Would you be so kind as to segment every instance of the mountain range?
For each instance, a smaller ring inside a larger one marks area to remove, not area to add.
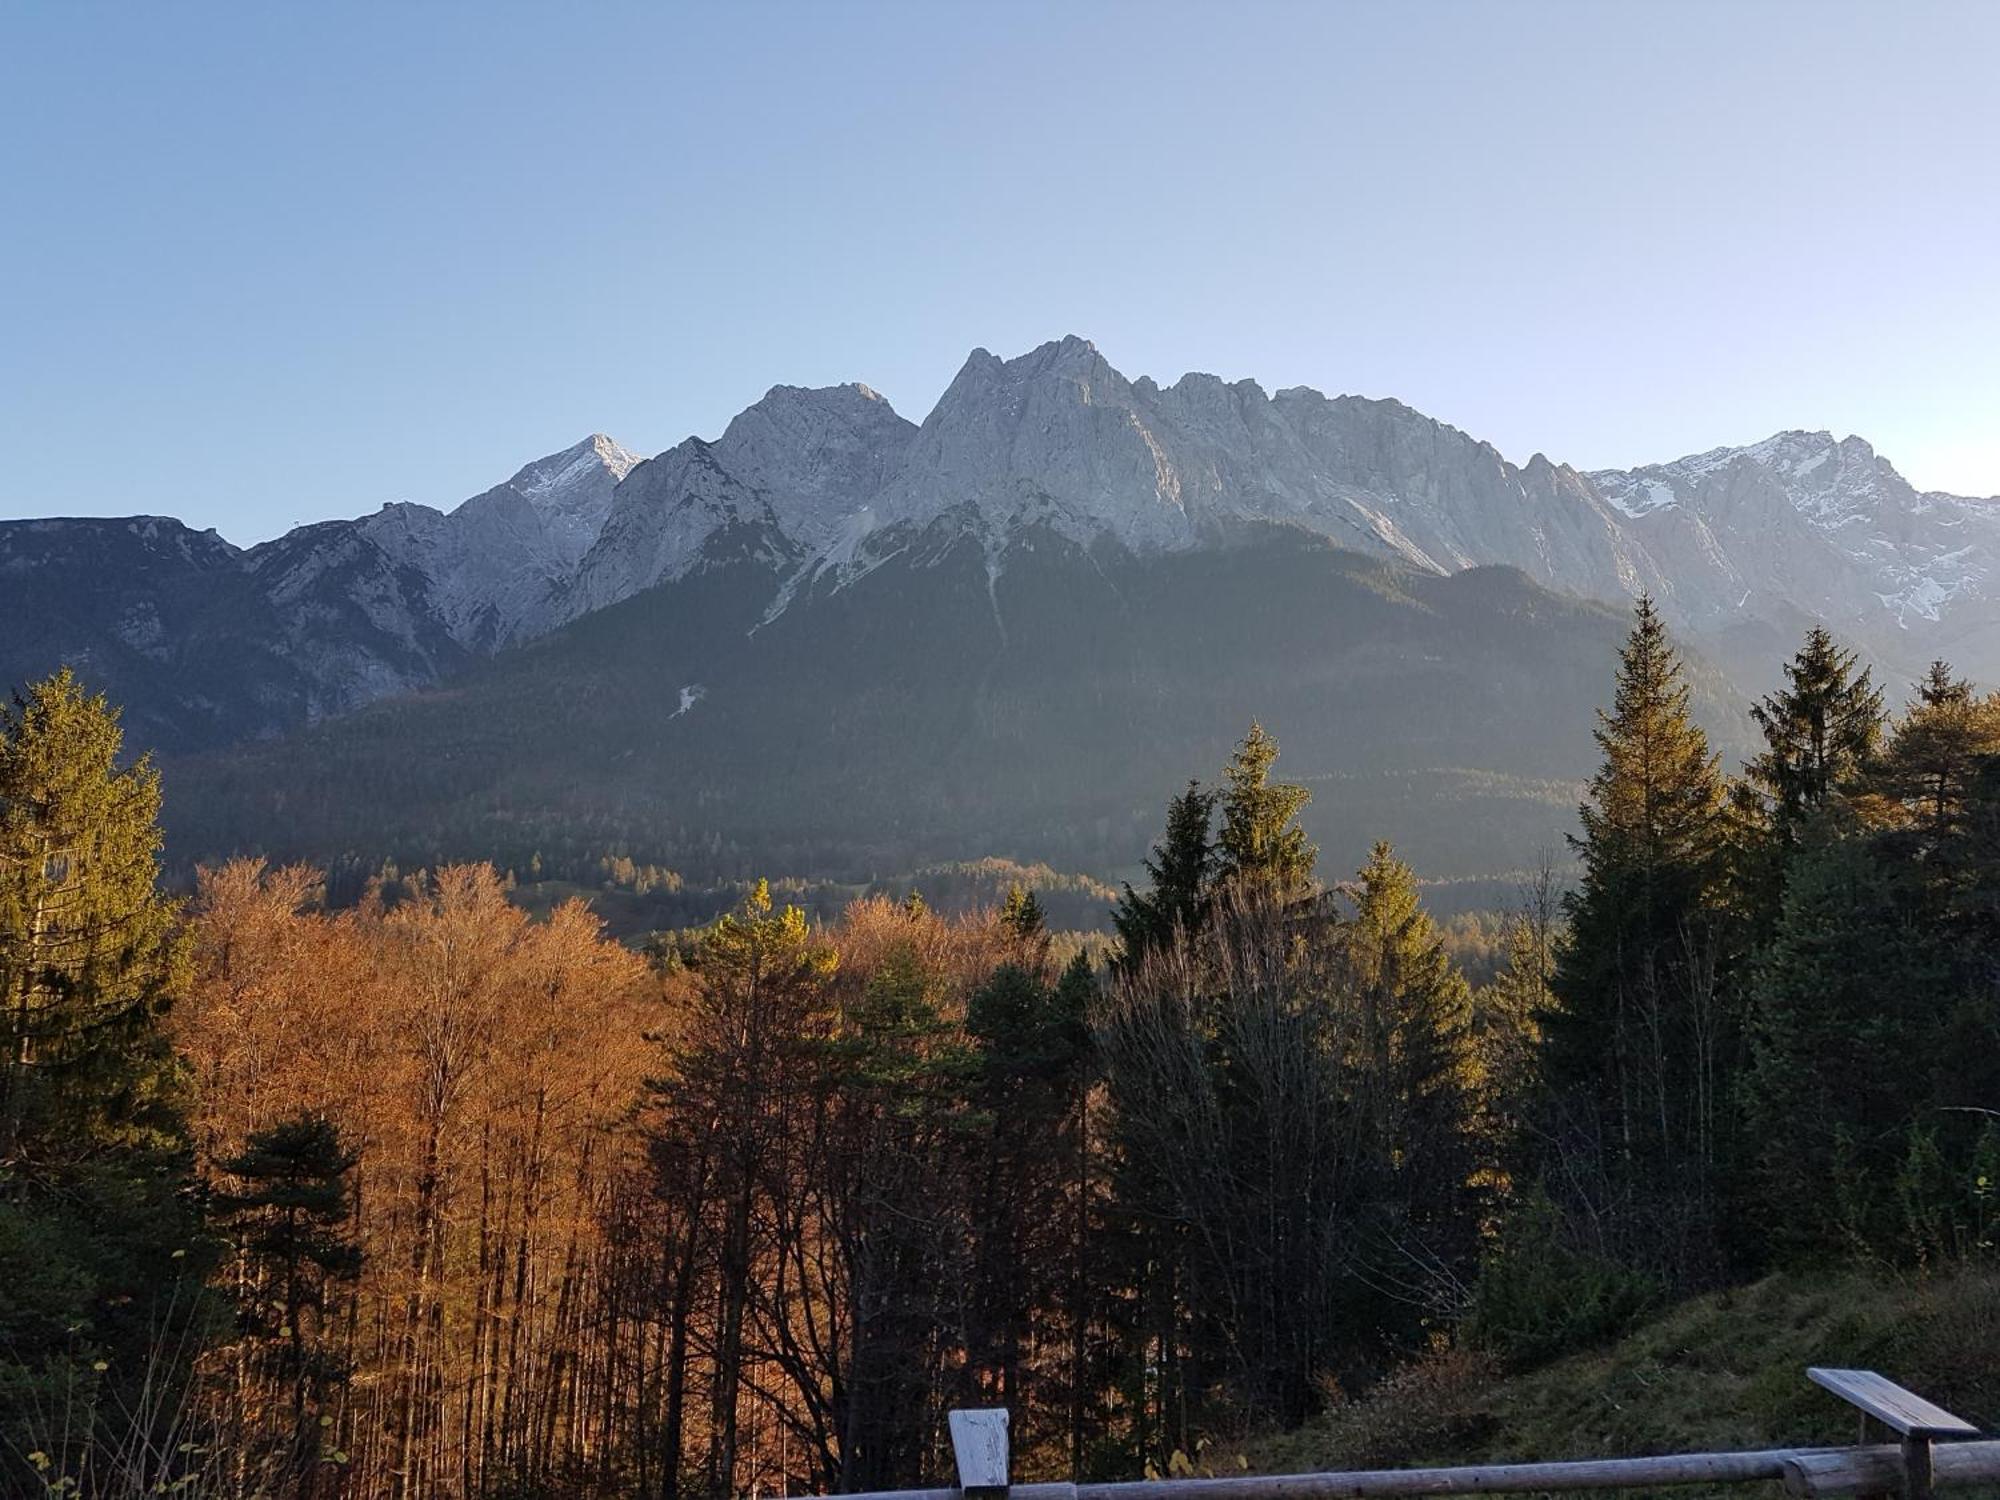
[[[1311,775],[1522,779],[1560,783],[1587,770],[1589,707],[1604,696],[1624,600],[1649,591],[1695,655],[1716,665],[1702,689],[1725,733],[1812,621],[1823,621],[1877,666],[1895,698],[1935,655],[1980,678],[2000,677],[2000,502],[1916,491],[1862,440],[1803,431],[1627,471],[1580,471],[1537,454],[1524,463],[1400,403],[1188,374],[1169,386],[1124,377],[1086,340],[1068,337],[1007,361],[978,349],[920,425],[864,385],[774,388],[711,441],[693,437],[645,462],[600,434],[445,512],[411,503],[305,527],[247,550],[165,518],[0,522],[0,677],[21,682],[65,660],[124,704],[133,739],[178,757],[189,850],[271,846],[321,857],[376,830],[304,812],[340,786],[367,796],[385,841],[424,858],[581,829],[676,860],[749,837],[745,859],[785,845],[846,866],[1016,847],[1114,866],[1140,848],[1162,786],[1209,766],[1253,713],[1272,719]],[[1436,850],[1450,869],[1492,868],[1503,840],[1472,837],[1468,846]],[[1509,837],[1548,836],[1560,815],[1488,819]],[[1500,800],[1555,809],[1569,793],[1516,789]],[[986,776],[980,796],[943,781]],[[432,765],[393,766],[419,746]]]

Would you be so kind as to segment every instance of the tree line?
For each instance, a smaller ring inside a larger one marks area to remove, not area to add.
[[[330,904],[319,872],[240,860],[206,872],[185,906],[159,890],[158,775],[121,759],[115,712],[64,673],[31,688],[0,724],[0,987],[9,1031],[0,1105],[0,1469],[21,1493],[466,1497],[723,1495],[896,1487],[947,1475],[950,1408],[1006,1405],[1023,1477],[1117,1476],[1184,1465],[1210,1437],[1295,1422],[1453,1340],[1529,1363],[1606,1336],[1668,1298],[1782,1265],[1853,1259],[1921,1268],[1991,1254],[2000,1109],[2000,705],[1938,666],[1896,717],[1853,657],[1815,630],[1754,716],[1765,750],[1730,779],[1689,716],[1679,661],[1649,603],[1641,600],[1580,819],[1574,888],[1545,873],[1503,925],[1497,972],[1475,989],[1453,963],[1412,871],[1382,844],[1348,880],[1324,881],[1272,737],[1254,725],[1221,775],[1172,799],[1141,888],[1124,888],[1108,964],[1054,934],[1034,893],[960,917],[877,895],[822,923],[757,884],[731,914],[632,952],[576,901],[531,920],[487,865],[377,878],[356,904]]]
[[[1527,1347],[1556,1346],[1635,1305],[1786,1265],[1848,1259],[1915,1268],[1992,1252],[2000,1146],[2000,703],[1936,662],[1897,715],[1852,653],[1816,627],[1784,669],[1784,685],[1751,709],[1763,748],[1729,779],[1689,715],[1679,659],[1648,600],[1621,655],[1615,700],[1596,731],[1603,759],[1581,811],[1580,878],[1565,902],[1566,931],[1547,964],[1536,1086],[1512,1155],[1533,1190],[1532,1211],[1517,1212],[1488,1278],[1488,1322]]]

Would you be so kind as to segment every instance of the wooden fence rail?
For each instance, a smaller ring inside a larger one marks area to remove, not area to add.
[[[1902,1496],[1906,1500],[1928,1500],[1935,1489],[2000,1484],[2000,1441],[1979,1439],[1977,1428],[1871,1371],[1813,1369],[1809,1378],[1859,1409],[1864,1437],[1885,1431],[1897,1440],[1842,1447],[1780,1449],[1434,1468],[1105,1482],[1008,1484],[1007,1413],[1001,1410],[953,1412],[951,1428],[961,1481],[958,1487],[874,1492],[844,1500],[1345,1500],[1372,1497],[1627,1490],[1776,1481],[1797,1496]]]

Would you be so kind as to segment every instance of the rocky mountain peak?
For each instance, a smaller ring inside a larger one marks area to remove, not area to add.
[[[522,467],[503,487],[514,491],[545,516],[582,516],[606,502],[622,478],[640,464],[640,457],[597,431],[585,439]],[[476,496],[467,506],[485,496]]]
[[[1915,491],[1862,438],[1800,429],[1639,468],[1582,473],[1538,451],[1517,467],[1486,442],[1400,402],[1188,372],[1169,384],[1123,376],[1089,340],[1070,335],[1009,359],[975,348],[920,426],[866,385],[773,386],[711,441],[693,437],[647,462],[596,432],[447,512],[401,501],[366,517],[304,527],[242,555],[162,521],[119,521],[116,536],[80,522],[18,523],[0,550],[4,568],[148,544],[133,573],[162,568],[167,553],[198,552],[236,574],[273,623],[279,651],[309,678],[316,713],[430,680],[446,663],[545,633],[569,620],[699,572],[726,567],[767,624],[807,600],[856,585],[895,557],[924,566],[978,549],[997,616],[1008,570],[1040,557],[1051,534],[1101,557],[1220,548],[1275,531],[1302,534],[1441,574],[1503,563],[1554,589],[1602,601],[1648,590],[1699,649],[1755,640],[1762,671],[1805,617],[1823,620],[1899,678],[1940,653],[1975,675],[2000,676],[2000,503]]]
[[[791,538],[813,547],[821,546],[879,491],[899,465],[918,428],[895,412],[889,401],[865,385],[854,383],[822,388],[774,386],[764,398],[735,417],[709,453],[714,464],[757,495]]]

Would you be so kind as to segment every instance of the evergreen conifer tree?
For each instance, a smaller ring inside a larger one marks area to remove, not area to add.
[[[1814,627],[1792,662],[1785,664],[1787,688],[1766,697],[1750,711],[1765,740],[1765,749],[1748,763],[1745,774],[1765,800],[1770,826],[1778,841],[1788,849],[1796,844],[1801,826],[1842,786],[1853,782],[1870,766],[1880,742],[1883,719],[1882,696],[1852,651],[1839,647],[1823,627]]]
[[[1498,1164],[1500,1184],[1510,1183],[1522,1164],[1521,1155],[1528,1146],[1526,1110],[1534,1090],[1542,1019],[1555,1003],[1552,987],[1558,951],[1564,938],[1560,920],[1560,896],[1552,861],[1545,861],[1506,925],[1503,963],[1493,979],[1474,994],[1473,1033],[1483,1131],[1489,1156]]]
[[[1377,842],[1348,892],[1356,910],[1341,932],[1351,982],[1359,1002],[1363,1053],[1356,1075],[1357,1102],[1371,1127],[1382,1160],[1393,1164],[1401,1211],[1438,1261],[1468,1266],[1472,1249],[1470,1191],[1474,1168],[1474,1065],[1471,1050],[1471,993],[1421,902],[1415,875],[1386,842]]]
[[[1560,1159],[1546,1162],[1545,1180],[1588,1198],[1569,1205],[1616,1229],[1622,1250],[1672,1281],[1691,1283],[1716,1274],[1720,1252],[1718,1218],[1731,1067],[1738,1049],[1736,1026],[1719,966],[1724,789],[1716,758],[1688,710],[1689,693],[1678,657],[1650,600],[1642,598],[1620,662],[1614,701],[1594,734],[1604,757],[1579,813],[1584,836],[1572,841],[1583,863],[1581,883],[1565,902],[1571,938],[1562,950],[1553,984],[1557,1005],[1544,1019],[1543,1068],[1548,1091],[1545,1139]]]
[[[1814,627],[1793,660],[1784,666],[1788,686],[1751,707],[1766,747],[1746,765],[1744,777],[1732,790],[1738,907],[1748,922],[1750,942],[1763,941],[1777,920],[1789,862],[1799,846],[1806,825],[1842,793],[1857,790],[1877,758],[1883,723],[1882,697],[1853,652],[1837,646],[1825,628]]]
[[[969,1370],[980,1382],[968,1399],[1003,1399],[1012,1407],[1018,1442],[1032,1426],[1061,1432],[1073,1454],[1082,1435],[1077,1425],[1092,1393],[1084,1361],[1090,1309],[1083,1288],[1090,1210],[1084,1115],[1092,1071],[1086,1007],[1095,987],[1088,961],[1080,953],[1052,986],[1018,965],[1004,964],[970,997],[965,1024],[978,1049],[979,1069],[971,1097],[981,1120],[982,1145],[974,1164],[977,1209],[970,1218],[972,1265],[963,1296]],[[1051,1383],[1061,1394],[1044,1412],[1023,1409],[1024,1371],[1036,1352],[1063,1373]],[[1068,1351],[1058,1367],[1048,1354],[1054,1350]]]
[[[330,1325],[329,1305],[334,1288],[359,1276],[363,1256],[352,1236],[349,1177],[359,1158],[343,1146],[337,1126],[323,1117],[299,1116],[250,1135],[243,1151],[219,1165],[238,1185],[215,1194],[212,1203],[219,1231],[235,1244],[245,1263],[247,1292],[240,1309],[246,1331],[259,1346],[256,1360],[285,1414],[281,1461],[295,1474],[308,1468],[319,1458],[320,1416],[333,1389],[347,1372]]]
[[[1934,662],[1904,716],[1894,727],[1873,781],[1876,790],[1900,809],[1920,852],[1935,853],[1963,827],[1969,791],[1985,762],[2000,753],[2000,695],[1981,697],[1943,661]]]
[[[1222,876],[1244,890],[1254,890],[1284,900],[1296,899],[1310,888],[1318,852],[1294,821],[1310,800],[1310,792],[1302,786],[1272,782],[1268,775],[1279,754],[1278,742],[1254,722],[1225,769],[1225,788],[1221,796],[1222,822],[1218,845]]]
[[[36,1412],[67,1407],[73,1451],[56,1456],[73,1474],[90,1470],[94,1445],[125,1446],[133,1423],[160,1418],[185,1370],[158,1350],[183,1348],[190,1320],[206,1316],[204,1244],[191,1203],[192,1167],[180,1105],[181,1075],[158,1019],[188,974],[188,952],[175,904],[157,892],[159,784],[147,761],[120,767],[121,736],[115,713],[64,670],[27,690],[0,719],[0,1077],[0,1283],[11,1290],[0,1309],[0,1439],[0,1452],[17,1451]]]
[[[1025,941],[1035,940],[1046,933],[1046,916],[1033,891],[1016,884],[1010,887],[1000,914],[1002,925],[1014,936]]]
[[[1177,931],[1192,935],[1204,922],[1217,867],[1217,854],[1211,831],[1217,795],[1191,780],[1186,790],[1169,803],[1164,836],[1145,863],[1152,885],[1143,896],[1127,884],[1113,912],[1113,924],[1122,944],[1121,967],[1134,968],[1147,953],[1167,945]]]
[[[1749,1060],[1744,1089],[1755,1206],[1765,1250],[1780,1260],[1841,1256],[1857,1250],[1893,1254],[1901,1226],[1893,1188],[1912,1120],[1929,1114],[1952,993],[1950,943],[1941,926],[1922,917],[1920,893],[1906,865],[1885,862],[1871,842],[1828,821],[1813,825],[1792,870],[1773,937],[1758,953],[1749,985]]]

